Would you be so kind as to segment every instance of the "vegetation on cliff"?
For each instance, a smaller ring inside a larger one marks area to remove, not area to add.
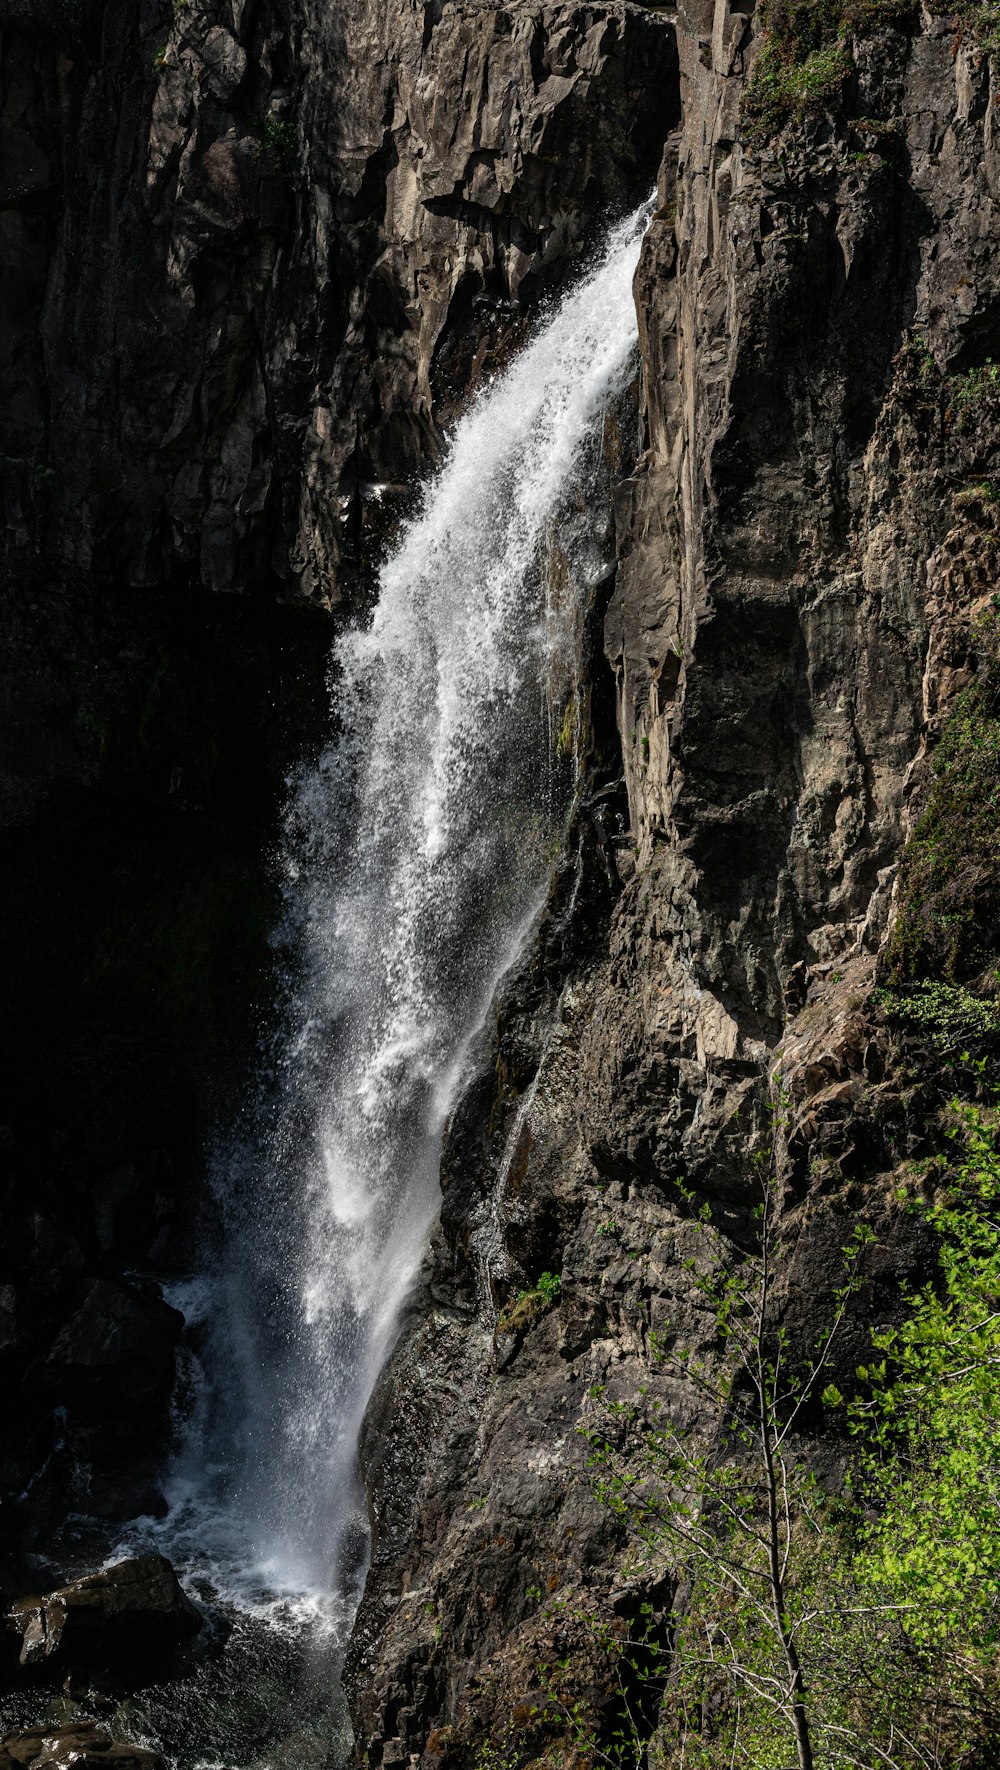
[[[899,911],[887,958],[888,974],[897,982],[922,978],[966,979],[981,970],[997,947],[997,923],[1000,916],[1000,618],[992,611],[977,627],[980,669],[960,696],[943,733],[934,761],[934,777],[927,805],[902,858],[899,880]]]
[[[890,27],[904,28],[911,24],[917,11],[915,0],[765,0],[760,13],[763,28],[761,46],[744,97],[742,112],[745,135],[756,143],[769,139],[791,122],[838,107],[855,72],[855,45]],[[1000,5],[997,0],[962,0],[948,11],[954,22],[956,48],[965,36],[982,52],[994,58],[1000,51]]]
[[[742,112],[746,134],[755,141],[769,138],[788,122],[829,108],[839,97],[854,68],[852,46],[855,38],[870,36],[884,26],[904,24],[915,12],[913,0],[808,0],[768,0],[762,9],[763,41],[744,99]]]
[[[949,1109],[946,1153],[901,1175],[900,1202],[918,1214],[937,1242],[936,1272],[906,1298],[902,1321],[872,1333],[872,1360],[858,1369],[851,1401],[824,1378],[852,1299],[861,1290],[870,1231],[859,1229],[845,1250],[843,1278],[805,1366],[797,1362],[780,1319],[777,1277],[785,1262],[780,1191],[773,1172],[764,1183],[758,1251],[735,1265],[705,1211],[701,1220],[709,1251],[698,1281],[715,1320],[715,1352],[707,1361],[665,1345],[655,1346],[648,1388],[635,1406],[600,1403],[590,1462],[599,1494],[628,1530],[635,1572],[679,1599],[673,1626],[655,1630],[649,1605],[638,1627],[617,1641],[622,1722],[608,1743],[589,1730],[582,1705],[568,1706],[550,1674],[543,1717],[551,1728],[563,1725],[588,1755],[618,1766],[654,1762],[666,1770],[717,1770],[721,1764],[783,1770],[793,1755],[800,1770],[912,1770],[932,1766],[966,1770],[992,1762],[1000,1732],[1000,1540],[994,1527],[1000,1498],[1000,1126],[994,1106],[955,1101]],[[724,1421],[720,1444],[678,1424],[659,1392],[681,1370]],[[854,1440],[842,1480],[818,1477],[814,1437],[820,1384],[825,1406],[848,1420]],[[642,1728],[627,1677],[656,1694],[656,1729]]]

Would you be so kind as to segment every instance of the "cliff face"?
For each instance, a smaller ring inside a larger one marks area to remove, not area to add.
[[[398,486],[432,455],[438,441],[432,383],[460,349],[477,305],[491,307],[495,327],[593,234],[597,217],[632,200],[651,176],[663,130],[672,38],[648,13],[620,6],[387,5],[210,7],[188,0],[171,8],[124,0],[109,10],[8,6],[2,102],[8,172],[3,390],[8,536],[74,567],[113,572],[137,587],[187,577],[212,589],[240,591],[274,573],[287,594],[335,601],[343,592],[343,567],[356,563],[373,484]]]
[[[554,1635],[545,1595],[626,1617],[653,1594],[628,1579],[614,1525],[590,1496],[580,1432],[594,1382],[627,1398],[644,1379],[651,1330],[703,1343],[706,1319],[685,1263],[693,1243],[673,1183],[683,1177],[739,1241],[776,1070],[792,1101],[781,1155],[798,1242],[784,1282],[793,1329],[822,1301],[847,1224],[862,1210],[883,1230],[867,1302],[877,1317],[915,1253],[887,1203],[887,1176],[920,1132],[891,1078],[870,992],[890,925],[898,858],[927,788],[929,752],[972,657],[971,621],[995,581],[992,528],[968,488],[988,471],[996,436],[953,420],[943,382],[997,353],[997,102],[992,68],[950,19],[925,11],[854,44],[855,73],[837,104],[756,142],[740,119],[760,32],[725,0],[651,11],[631,4],[299,3],[62,6],[58,0],[1,0],[0,427],[4,472],[5,728],[39,736],[5,746],[0,787],[22,872],[4,902],[29,1031],[6,1063],[13,1140],[0,1147],[17,1234],[0,1351],[25,1384],[30,1429],[2,1476],[12,1493],[40,1480],[42,1529],[68,1501],[51,1408],[66,1403],[76,1468],[101,1436],[110,1467],[134,1460],[135,1424],[120,1417],[122,1367],[163,1430],[172,1325],[123,1274],[169,1261],[199,1161],[171,1126],[195,1111],[238,1012],[229,985],[264,960],[226,945],[234,904],[270,908],[253,854],[269,839],[284,771],[323,724],[322,663],[335,604],[360,601],[404,488],[437,452],[449,411],[517,341],[534,298],[659,174],[658,204],[635,283],[641,342],[641,447],[616,496],[618,572],[590,668],[599,749],[572,837],[580,887],[568,932],[562,898],[498,1007],[495,1058],[456,1115],[444,1161],[442,1220],[399,1345],[371,1408],[364,1447],[375,1547],[347,1670],[360,1747],[374,1764],[463,1755],[523,1724],[543,1661],[569,1653],[585,1700],[601,1709],[601,1674],[571,1630]],[[136,900],[227,962],[177,973],[135,928]],[[78,1374],[110,1320],[123,1347],[117,1378]],[[68,985],[73,1028],[45,1044]],[[679,1419],[698,1420],[696,1399],[678,1385],[670,1400]],[[174,1069],[195,1025],[197,1080]],[[184,898],[193,872],[215,881],[205,903]],[[558,1301],[535,1286],[543,1272],[561,1275]]]
[[[481,1737],[527,1739],[542,1666],[569,1653],[581,1701],[601,1712],[600,1675],[572,1630],[573,1609],[623,1617],[664,1596],[629,1583],[611,1521],[594,1503],[583,1467],[590,1386],[629,1399],[647,1378],[651,1331],[705,1348],[708,1322],[685,1260],[695,1245],[673,1182],[683,1177],[739,1242],[752,1196],[751,1156],[768,1138],[767,1100],[777,1074],[792,1102],[780,1153],[798,1240],[784,1284],[790,1331],[805,1335],[837,1274],[836,1254],[859,1212],[880,1228],[864,1308],[877,1321],[917,1254],[886,1202],[890,1170],[921,1136],[886,1067],[886,1036],[870,1001],[902,844],[926,793],[928,749],[970,664],[970,622],[991,586],[989,543],[963,489],[989,465],[989,445],[920,387],[928,357],[902,347],[915,331],[946,375],[982,362],[996,346],[996,83],[988,62],[953,22],[928,13],[858,44],[846,113],[804,119],[769,144],[751,140],[738,120],[756,50],[751,18],[720,0],[677,8],[682,123],[665,145],[658,199],[636,282],[642,349],[643,453],[617,498],[618,574],[605,625],[606,659],[614,673],[632,835],[618,862],[625,884],[598,950],[543,988],[517,980],[497,1022],[500,1059],[534,1038],[538,1069],[458,1117],[445,1167],[444,1222],[431,1256],[426,1292],[375,1400],[365,1447],[375,1523],[374,1563],[356,1632],[350,1678],[361,1743],[375,1761],[462,1759]],[[548,1271],[562,1273],[558,1305],[495,1309]],[[484,1220],[500,1217],[503,1248],[474,1282]],[[668,1384],[674,1417],[698,1421],[697,1396]],[[552,1595],[569,1600],[563,1622],[552,1621]]]
[[[267,930],[276,910],[267,865],[289,766],[325,738],[330,605],[365,599],[372,560],[415,476],[439,451],[442,416],[518,337],[533,300],[652,185],[663,135],[676,119],[676,50],[664,21],[632,5],[343,5],[59,4],[59,0],[9,0],[0,7],[0,456],[3,465],[0,821],[7,844],[0,951],[14,1003],[2,1050],[0,1173],[10,1225],[1,1353],[18,1393],[24,1427],[0,1475],[7,1497],[31,1496],[11,1517],[14,1549],[47,1542],[66,1509],[94,1504],[113,1516],[158,1503],[153,1480],[165,1437],[176,1316],[163,1315],[144,1278],[190,1261],[190,1223],[205,1186],[205,1145],[253,1068],[254,1023],[273,985]]]

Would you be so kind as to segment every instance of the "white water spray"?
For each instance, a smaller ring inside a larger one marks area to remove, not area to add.
[[[550,711],[568,704],[582,608],[601,565],[581,513],[597,467],[602,414],[629,377],[636,329],[631,287],[647,210],[617,227],[597,268],[555,308],[513,366],[481,395],[458,426],[447,457],[383,569],[371,626],[340,639],[333,666],[340,737],[296,790],[289,816],[285,874],[298,971],[284,1028],[280,1084],[269,1130],[230,1165],[226,1186],[232,1260],[225,1327],[207,1356],[211,1392],[229,1397],[201,1405],[215,1423],[221,1512],[208,1509],[204,1445],[178,1472],[176,1523],[183,1513],[204,1541],[226,1518],[230,1550],[272,1593],[342,1595],[342,1615],[355,1600],[364,1547],[354,1462],[362,1419],[436,1216],[441,1139],[498,981],[522,948],[545,897],[572,787],[572,763],[557,760]]]

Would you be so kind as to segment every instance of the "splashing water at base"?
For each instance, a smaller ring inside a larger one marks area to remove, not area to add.
[[[383,569],[371,626],[343,636],[334,655],[335,702],[341,735],[295,791],[287,822],[286,904],[295,969],[273,1096],[244,1144],[227,1154],[223,1187],[227,1243],[225,1278],[207,1308],[200,1367],[193,1364],[188,1435],[176,1466],[162,1540],[184,1565],[212,1564],[229,1597],[280,1619],[284,1603],[340,1626],[349,1622],[362,1579],[367,1537],[355,1466],[362,1417],[391,1345],[439,1203],[438,1174],[443,1132],[498,982],[524,945],[545,899],[573,788],[572,767],[551,741],[552,712],[571,698],[581,612],[604,563],[585,509],[598,481],[601,414],[629,379],[636,328],[631,286],[648,207],[614,229],[601,262],[553,311],[512,367],[480,396],[458,426],[446,459]]]

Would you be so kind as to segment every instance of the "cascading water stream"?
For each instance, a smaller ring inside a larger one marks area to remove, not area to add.
[[[365,1545],[355,1464],[361,1422],[437,1213],[441,1138],[499,979],[523,946],[548,889],[574,782],[549,737],[549,716],[572,696],[580,614],[603,564],[586,517],[587,492],[598,480],[601,415],[630,376],[636,327],[631,285],[648,207],[613,230],[601,261],[551,312],[521,356],[477,400],[457,427],[447,457],[383,569],[371,625],[342,636],[333,659],[339,737],[292,795],[285,855],[287,916],[295,963],[273,1101],[241,1148],[228,1154],[224,1179],[228,1271],[204,1360],[207,1399],[177,1465],[168,1533],[182,1562],[213,1559],[252,1569],[260,1590],[338,1602],[345,1620],[356,1601]],[[545,570],[555,546],[562,571]]]

